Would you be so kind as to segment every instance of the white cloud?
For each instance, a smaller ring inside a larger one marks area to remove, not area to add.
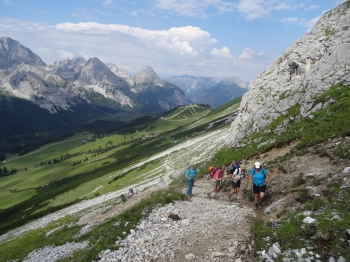
[[[272,12],[277,11],[289,11],[298,9],[303,7],[305,5],[302,3],[296,3],[293,1],[287,0],[283,1],[279,0],[240,0],[237,10],[239,11],[246,20],[253,20],[263,18],[270,16]]]
[[[8,5],[11,3],[9,0],[0,0],[0,2],[2,2]]]
[[[64,59],[70,59],[74,57],[76,55],[68,51],[64,50],[57,50],[59,53],[61,58]]]
[[[207,12],[212,8],[216,10],[220,13],[224,13],[233,12],[236,6],[236,4],[230,1],[216,0],[155,0],[154,3],[155,8],[161,10],[165,11],[169,11],[181,16],[198,17],[204,17],[208,16]]]
[[[211,54],[219,57],[224,58],[232,59],[233,57],[230,53],[230,49],[226,47],[224,47],[220,50],[214,48],[210,53],[211,53]]]
[[[303,19],[301,19],[297,17],[290,17],[281,19],[280,21],[285,24],[297,24],[306,28],[308,32],[309,31],[310,31],[317,22],[321,17],[320,15],[309,20]]]
[[[282,23],[287,24],[298,24],[299,22],[299,18],[297,17],[287,17],[289,18],[284,18],[280,20]]]
[[[262,56],[266,53],[262,52],[257,52],[253,50],[252,50],[248,47],[246,48],[245,48],[243,52],[240,54],[239,59],[250,59],[257,56]]]
[[[310,6],[309,6],[304,9],[305,11],[309,11],[314,10],[319,8],[320,7],[316,5],[312,5]]]
[[[274,9],[279,11],[282,10],[291,10],[295,9],[295,6],[292,6],[285,2],[283,2],[274,7]]]
[[[111,15],[107,13],[101,11],[97,9],[91,9],[94,11],[99,14],[104,16],[111,17]]]
[[[270,7],[269,9],[267,5],[267,1],[263,0],[241,0],[239,4],[238,5],[238,11],[248,20],[253,20],[258,18],[262,18],[269,14],[270,12]]]
[[[86,34],[111,34],[116,33],[135,38],[142,41],[146,45],[151,46],[155,46],[170,53],[175,53],[181,55],[197,55],[199,48],[207,47],[217,42],[217,39],[211,38],[209,33],[197,27],[190,26],[177,28],[173,27],[168,30],[149,30],[136,27],[131,27],[126,25],[112,24],[101,24],[94,22],[87,22],[85,23],[63,23],[56,25],[56,29],[68,32],[78,32]]]
[[[245,80],[250,80],[263,70],[269,65],[259,57],[265,57],[260,53],[247,49],[242,57],[250,56],[250,59],[237,59],[228,47],[218,47],[218,41],[208,32],[198,27],[187,26],[183,27],[174,27],[167,30],[152,30],[116,24],[101,24],[92,22],[80,23],[65,23],[49,26],[11,19],[0,18],[0,35],[11,37],[38,54],[48,65],[57,60],[69,58],[79,55],[87,59],[97,56],[103,63],[111,62],[122,68],[126,68],[132,76],[145,65],[149,65],[162,77],[174,75],[190,74],[200,76],[231,77],[235,75]]]

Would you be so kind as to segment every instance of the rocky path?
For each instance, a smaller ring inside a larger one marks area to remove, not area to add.
[[[245,204],[246,200],[241,200],[240,203],[232,203],[228,201],[227,193],[223,193],[219,199],[207,199],[206,193],[210,186],[210,182],[203,179],[197,182],[193,190],[194,196],[188,201],[180,201],[158,208],[151,212],[148,218],[144,220],[124,239],[117,240],[117,244],[123,247],[116,251],[108,250],[102,251],[99,255],[101,261],[176,261],[180,262],[189,260],[198,261],[248,261],[251,254],[252,248],[250,244],[250,228],[251,222],[255,219],[256,214],[250,206]]]

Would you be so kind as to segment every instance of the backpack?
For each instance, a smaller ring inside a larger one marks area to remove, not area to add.
[[[233,174],[236,169],[241,167],[240,166],[238,163],[236,163],[232,162],[230,170],[230,173]]]
[[[261,169],[264,176],[266,177],[267,171],[264,167],[263,169],[263,167],[261,164]],[[252,175],[253,176],[254,176],[256,171],[255,167],[251,168],[255,170],[254,171]]]
[[[217,171],[219,168],[217,167],[212,167],[210,171],[209,176],[212,180],[214,176],[214,175]]]
[[[231,180],[233,180],[233,177],[239,178],[238,181],[239,179],[240,181],[242,172],[240,167],[238,164],[238,168],[237,166],[231,175]],[[236,172],[237,170],[237,174],[235,174]]]

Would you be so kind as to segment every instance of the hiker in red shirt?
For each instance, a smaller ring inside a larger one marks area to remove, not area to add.
[[[224,174],[225,169],[225,165],[222,165],[220,169],[217,169],[215,173],[213,175],[211,179],[212,179],[212,186],[213,186],[211,191],[207,193],[207,195],[210,199],[211,197],[211,193],[215,193],[213,197],[219,199],[218,194],[220,190],[220,182],[224,180],[223,176]]]

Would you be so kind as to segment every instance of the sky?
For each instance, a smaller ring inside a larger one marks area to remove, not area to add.
[[[287,48],[310,30],[324,13],[333,9],[345,0],[139,0],[0,0],[0,37],[10,37],[39,55],[45,63],[51,64],[55,61],[81,56],[87,60],[95,56],[105,63],[113,63],[118,67],[127,70],[130,75],[134,75],[145,66],[151,66],[162,79],[171,76],[190,75],[201,77],[237,77],[249,82],[269,67],[271,63],[283,54]]]

